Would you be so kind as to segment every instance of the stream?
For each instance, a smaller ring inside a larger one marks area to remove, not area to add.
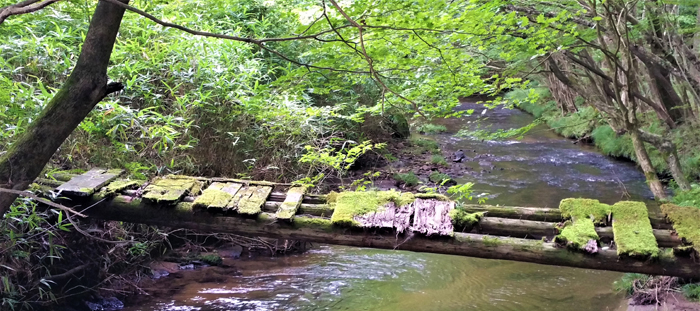
[[[229,263],[240,269],[242,276],[227,278],[225,282],[213,283],[190,282],[166,300],[157,298],[123,309],[129,311],[291,310],[404,310],[427,311],[450,310],[578,310],[625,310],[627,306],[623,296],[613,291],[613,282],[620,277],[621,273],[444,255],[320,245],[304,254],[274,258],[257,258],[236,260]],[[593,148],[560,137],[544,126],[538,126],[520,140],[488,141],[454,137],[454,133],[465,127],[513,128],[523,126],[534,120],[531,116],[518,110],[496,109],[482,113],[483,107],[472,103],[464,103],[459,109],[475,109],[473,116],[437,121],[448,128],[448,134],[433,135],[447,154],[462,148],[468,158],[462,176],[454,176],[458,182],[475,182],[476,193],[488,193],[488,204],[549,207],[557,207],[560,200],[569,197],[596,198],[607,204],[623,199],[649,200],[653,197],[646,186],[644,175],[631,163],[605,157]]]

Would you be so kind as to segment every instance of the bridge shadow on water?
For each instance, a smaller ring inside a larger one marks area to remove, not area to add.
[[[626,310],[622,296],[613,292],[612,283],[621,273],[442,255],[331,246],[320,246],[307,253],[281,258],[259,258],[230,262],[241,269],[242,277],[230,277],[225,283],[191,283],[172,297],[137,306],[127,307],[129,311],[180,310],[436,310]],[[454,133],[465,127],[513,128],[525,125],[532,121],[532,117],[518,110],[497,109],[481,114],[483,107],[465,102],[460,109],[475,109],[474,115],[460,119],[448,119],[437,121],[448,128],[448,133],[435,136],[446,151],[465,150],[468,160],[460,164],[465,166],[463,176],[455,176],[459,182],[475,181],[477,192],[489,193],[489,204],[557,207],[560,200],[569,197],[588,197],[611,203],[630,197],[634,199],[651,199],[651,194],[646,186],[643,174],[631,163],[605,157],[591,147],[579,145],[558,136],[543,126],[538,126],[521,140],[490,141],[453,137]]]

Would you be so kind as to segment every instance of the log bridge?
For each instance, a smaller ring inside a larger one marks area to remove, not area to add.
[[[219,178],[207,178],[171,175],[148,181],[120,179],[121,170],[94,169],[81,175],[57,174],[54,180],[38,179],[39,188],[60,191],[60,203],[92,218],[206,231],[360,247],[435,253],[582,268],[695,278],[700,278],[700,267],[695,246],[700,242],[700,209],[682,209],[678,212],[672,207],[664,209],[665,215],[648,214],[646,206],[639,202],[619,202],[612,206],[585,199],[568,199],[559,208],[511,207],[456,203],[439,194],[422,194],[392,191],[345,192],[322,195],[309,194],[306,187],[260,181]]]

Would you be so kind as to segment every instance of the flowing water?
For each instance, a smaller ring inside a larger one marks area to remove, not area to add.
[[[156,299],[143,305],[127,307],[127,311],[244,310],[414,310],[418,311],[459,310],[616,310],[624,304],[621,296],[612,291],[612,282],[620,277],[620,273],[443,255],[330,246],[320,246],[304,254],[279,258],[258,258],[232,262],[242,270],[243,276],[229,278],[224,283],[190,283],[168,299]],[[592,148],[579,145],[557,136],[545,127],[537,127],[521,140],[485,141],[455,137],[449,134],[435,136],[446,150],[464,150],[469,160],[462,164],[467,168],[461,177],[456,175],[458,182],[475,181],[477,192],[488,192],[490,204],[556,207],[561,199],[569,197],[588,197],[611,203],[624,198],[643,199],[652,198],[642,175],[631,163],[619,161],[603,156]],[[483,108],[466,102],[461,109],[475,109],[474,115],[460,119],[441,120],[453,134],[463,127],[509,128],[522,126],[532,121],[532,117],[518,110],[496,109],[481,113]]]

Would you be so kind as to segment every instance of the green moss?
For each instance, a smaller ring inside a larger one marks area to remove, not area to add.
[[[332,191],[331,192],[327,194],[326,198],[326,202],[329,203],[334,203],[337,201],[338,193],[339,192]]]
[[[563,218],[571,220],[566,222],[559,235],[555,238],[558,243],[566,244],[569,247],[576,249],[583,249],[590,240],[599,240],[599,236],[595,230],[595,224],[605,224],[607,218],[611,211],[611,206],[592,199],[581,199],[569,198],[561,201],[559,208]]]
[[[117,180],[110,183],[102,189],[104,193],[111,194],[116,194],[128,189],[134,189],[139,187],[143,185],[144,181],[138,180]]]
[[[462,209],[452,209],[449,213],[452,223],[456,230],[454,231],[471,231],[471,228],[480,221],[480,219],[484,216],[484,212],[470,213],[467,212]]]
[[[612,206],[613,220],[613,231],[618,255],[626,255],[634,257],[648,257],[656,258],[659,254],[659,250],[648,216],[647,208],[643,202],[624,201],[616,203]]]
[[[389,202],[394,202],[397,206],[401,206],[409,204],[415,200],[415,196],[411,193],[403,193],[393,190],[389,191],[377,191],[355,192],[350,191],[342,192],[337,195],[335,209],[331,218],[332,223],[337,225],[356,226],[361,225],[353,217],[377,211]]]
[[[224,208],[233,197],[234,196],[222,190],[218,189],[210,189],[208,188],[203,191],[202,195],[198,196],[196,200],[193,202],[195,207],[210,207],[208,206]]]
[[[197,259],[203,262],[212,266],[218,266],[222,264],[223,262],[222,258],[220,256],[213,254],[208,254],[204,255],[201,255],[197,257]]]
[[[695,246],[696,250],[700,250],[700,209],[694,207],[682,206],[671,204],[664,204],[660,207],[662,211],[673,224],[673,228],[675,229],[679,236]]]
[[[192,177],[180,176],[168,176],[168,177],[156,180],[145,189],[143,198],[155,202],[176,202],[189,192],[198,191],[201,187],[200,183]]]
[[[591,199],[581,199],[569,198],[561,201],[559,208],[560,208],[563,218],[579,219],[586,218],[591,219],[596,224],[604,224],[608,216],[611,212],[611,205],[601,203],[597,200]]]
[[[397,181],[407,186],[417,186],[420,182],[417,175],[416,176],[413,172],[409,172],[407,173],[400,173],[394,174],[393,178]]]
[[[490,237],[486,236],[482,238],[482,240],[484,245],[493,247],[498,246],[503,244],[502,240],[501,242],[497,237]]]
[[[594,240],[598,241],[599,237],[596,231],[593,222],[589,219],[580,219],[574,222],[570,221],[566,222],[564,227],[561,232],[556,238],[557,242],[565,244],[569,247],[576,249],[583,249],[590,240]]]
[[[318,229],[326,231],[331,231],[333,228],[333,224],[331,220],[325,218],[313,217],[309,217],[303,216],[305,217],[295,217],[293,220],[293,224],[295,228],[309,228]]]

